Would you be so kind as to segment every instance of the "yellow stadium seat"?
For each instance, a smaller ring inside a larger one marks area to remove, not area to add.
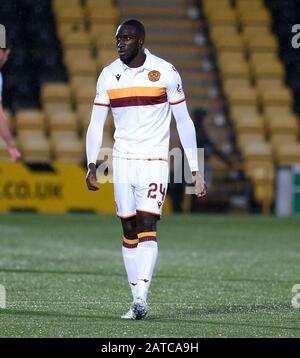
[[[69,9],[77,8],[80,7],[81,1],[79,0],[70,0],[66,1],[58,0],[53,0],[52,3],[53,8],[56,10],[61,10],[63,8],[67,7]]]
[[[90,24],[102,23],[113,24],[117,26],[120,21],[120,13],[119,9],[115,7],[102,9],[101,7],[98,7],[91,10],[87,8],[87,17]]]
[[[238,30],[236,25],[235,24],[231,25],[220,25],[216,24],[218,25],[210,26],[210,36],[213,41],[217,40],[223,37],[224,34],[225,36],[225,37],[238,35]]]
[[[248,64],[245,60],[241,62],[234,62],[220,63],[219,66],[220,71],[224,80],[231,79],[241,79],[245,80],[249,83],[250,75],[250,69]]]
[[[115,40],[115,36],[117,28],[115,24],[109,23],[92,23],[90,27],[90,35],[93,40],[93,41],[97,41],[98,37],[101,36],[102,36],[106,38],[111,38],[112,40],[112,44],[114,44]]]
[[[80,49],[65,49],[64,54],[64,61],[67,66],[73,62],[74,60],[81,61],[89,60],[93,58],[91,49],[89,48],[82,49],[78,48]]]
[[[267,26],[271,26],[271,22],[272,18],[270,13],[267,9],[262,7],[259,10],[255,9],[251,10],[249,9],[242,9],[238,12],[239,16],[239,20],[244,26],[247,25],[256,25]]]
[[[271,135],[278,134],[296,134],[296,136],[299,132],[299,125],[297,120],[296,120],[294,115],[290,115],[290,116],[274,118],[274,117],[267,120],[267,126],[269,131]]]
[[[118,58],[118,56],[116,50],[109,50],[103,49],[98,52],[97,63],[99,67],[99,68],[103,68],[103,67],[108,65],[112,62]]]
[[[279,133],[277,134],[272,134],[270,138],[271,143],[273,147],[274,148],[278,146],[284,145],[286,144],[293,143],[298,141],[298,138],[297,133],[293,133],[285,134]]]
[[[32,110],[27,109],[23,110],[19,110],[16,114],[16,127],[18,131],[24,129],[40,129],[44,130],[45,128],[45,116],[43,112],[39,110],[32,109]]]
[[[250,0],[252,1],[246,0],[236,0],[236,6],[238,11],[241,11],[246,10],[244,11],[258,10],[258,11],[262,9],[262,8],[265,9],[264,5],[263,0]]]
[[[22,153],[22,160],[30,162],[48,162],[51,160],[50,149],[50,144],[48,140],[45,136],[44,130],[40,130],[34,129],[36,130],[19,130],[18,135],[18,144],[20,149]]]
[[[245,43],[250,53],[255,52],[270,52],[277,53],[278,49],[278,44],[277,40],[274,35],[270,34],[262,34],[259,36],[246,39],[245,38]]]
[[[262,102],[263,106],[268,105],[276,105],[278,106],[283,105],[292,106],[293,100],[291,92],[287,87],[281,86],[283,87],[274,87],[260,93],[260,98]]]
[[[115,1],[113,0],[101,0],[101,3],[99,3],[99,0],[86,0],[85,3],[86,7],[91,10],[98,9],[99,9],[100,6],[103,11],[107,9],[108,8],[114,8],[115,6]]]
[[[293,113],[293,112],[290,106],[286,105],[281,105],[279,106],[275,104],[273,105],[265,105],[264,108],[264,112],[267,117],[271,118],[275,117],[276,118],[280,117],[283,118],[286,116],[288,116]]]
[[[252,161],[261,162],[272,161],[272,148],[270,144],[266,142],[254,142],[256,143],[251,143],[243,148],[243,155],[246,161]]]
[[[95,60],[91,58],[89,59],[82,58],[78,57],[80,58],[74,58],[74,60],[69,62],[68,65],[68,71],[71,77],[76,76],[94,76],[96,79],[99,72],[100,67]]]
[[[246,134],[255,133],[259,134],[263,136],[264,130],[264,123],[263,118],[259,115],[255,115],[257,116],[246,117],[248,116],[242,116],[238,118],[235,119],[234,123],[236,130],[237,133],[242,134]]]
[[[62,162],[80,163],[84,160],[85,156],[84,148],[84,144],[83,140],[78,138],[77,132],[69,130],[68,131],[60,130],[56,130],[51,132],[51,146],[55,160]]]
[[[248,78],[230,78],[226,79],[223,79],[223,86],[225,94],[226,94],[237,88],[247,88],[251,86],[250,82]]]
[[[82,87],[78,87],[74,92],[75,100],[77,104],[82,103],[86,103],[92,105],[94,101],[96,93],[96,88],[94,84],[92,86],[84,85]]]
[[[231,92],[227,94],[227,98],[230,104],[233,105],[243,105],[241,104],[248,105],[256,105],[257,103],[257,94],[254,88],[250,87],[243,87],[239,88],[233,89],[232,90]]]
[[[242,36],[246,43],[248,39],[254,38],[260,36],[264,36],[272,34],[269,26],[251,25],[247,25],[249,26],[243,26]]]
[[[293,142],[289,143],[285,143],[284,145],[278,145],[275,149],[275,157],[277,164],[277,165],[284,166],[288,165],[299,164],[300,162],[300,143],[298,142]]]
[[[86,75],[75,75],[70,78],[71,83],[71,87],[73,96],[77,89],[85,87],[94,88],[94,96],[96,93],[96,86],[97,80],[96,76]]]
[[[230,10],[231,8],[230,1],[228,0],[203,0],[202,3],[204,9],[206,13],[208,13],[212,12],[216,9]]]
[[[84,17],[84,13],[83,9],[79,6],[78,7],[74,7],[71,9],[67,6],[56,10],[54,9],[55,16],[58,23],[69,23],[76,24],[80,23],[80,24],[84,23],[85,19]]]
[[[256,86],[258,90],[259,93],[266,91],[273,88],[282,87],[283,83],[282,79],[278,78],[257,78],[256,81]]]
[[[67,37],[62,38],[62,42],[64,50],[77,49],[79,49],[84,50],[82,49],[90,50],[91,48],[91,39],[89,35],[89,33],[85,32],[83,33],[71,33],[66,36]]]
[[[238,118],[242,116],[246,116],[250,118],[252,117],[250,116],[255,116],[259,114],[258,109],[256,105],[233,105],[229,107],[229,109],[231,118]]]
[[[237,21],[236,14],[232,8],[223,7],[217,7],[208,11],[206,14],[210,24],[213,25],[232,25],[237,24]]]
[[[52,102],[50,103],[45,103],[43,106],[44,111],[46,116],[53,115],[54,115],[57,113],[65,112],[69,112],[72,111],[72,107],[70,102]]]
[[[284,69],[282,64],[274,53],[252,53],[250,59],[251,68],[254,76],[256,79],[265,78],[269,78],[273,79],[277,78],[279,79],[283,79],[285,74]]]
[[[76,112],[70,111],[65,111],[61,112],[47,114],[46,120],[47,118],[47,123],[49,130],[50,134],[53,130],[70,130],[77,131],[78,129],[78,121]]]
[[[57,32],[59,37],[61,41],[69,36],[73,34],[81,34],[86,32],[85,24],[83,23],[57,23]]]
[[[2,138],[0,138],[0,162],[9,162],[11,161],[8,153],[6,144]]]
[[[265,138],[263,132],[250,133],[240,132],[242,133],[238,132],[236,134],[238,148],[242,151],[244,147],[250,146],[249,145],[249,144],[259,142],[265,142]]]
[[[56,82],[47,82],[43,84],[41,91],[41,99],[43,104],[57,102],[63,102],[67,103],[71,101],[71,92],[70,87],[67,83],[61,82],[62,83]]]
[[[238,51],[240,52],[244,50],[244,46],[243,39],[241,35],[237,33],[235,34],[228,34],[224,33],[222,37],[218,37],[214,39],[214,44],[217,50],[220,51]]]

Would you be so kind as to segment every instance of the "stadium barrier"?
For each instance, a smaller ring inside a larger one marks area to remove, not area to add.
[[[34,211],[42,213],[58,213],[82,211],[90,211],[100,213],[115,213],[116,209],[113,192],[113,184],[109,182],[101,184],[99,192],[90,192],[87,188],[85,183],[86,169],[77,164],[71,164],[54,162],[51,166],[31,166],[21,163],[14,164],[10,163],[0,163],[0,212],[17,211]],[[171,206],[167,197],[164,208],[164,212],[169,214]]]

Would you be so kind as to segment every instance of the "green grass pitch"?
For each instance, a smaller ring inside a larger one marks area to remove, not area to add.
[[[159,222],[158,237],[160,251],[157,265],[149,296],[149,318],[144,321],[124,321],[119,318],[129,307],[131,299],[121,255],[121,231],[119,220],[113,216],[79,214],[59,215],[5,214],[0,216],[0,283],[6,287],[7,305],[5,309],[0,309],[0,337],[7,337],[177,337],[300,337],[300,309],[292,308],[292,286],[300,283],[300,217],[279,219],[272,217],[248,216],[218,216],[200,215],[166,216]]]

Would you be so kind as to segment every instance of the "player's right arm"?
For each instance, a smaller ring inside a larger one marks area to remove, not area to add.
[[[105,86],[105,82],[103,72],[102,72],[98,79],[97,86],[97,92],[94,103],[90,123],[87,131],[86,140],[86,148],[87,162],[88,170],[86,178],[86,182],[88,189],[94,191],[99,190],[99,187],[95,184],[97,180],[96,173],[96,163],[99,152],[101,148],[103,136],[103,130],[109,109],[109,100]]]

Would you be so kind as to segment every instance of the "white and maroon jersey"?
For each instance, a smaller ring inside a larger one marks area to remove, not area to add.
[[[126,65],[119,59],[115,60],[112,64],[104,68],[99,77],[97,84],[97,92],[94,104],[102,106],[110,106],[112,110],[115,126],[115,130],[114,137],[115,141],[114,150],[114,156],[126,158],[142,159],[159,158],[168,159],[171,113],[170,105],[179,103],[184,101],[185,99],[180,76],[172,64],[152,54],[145,48],[146,59],[143,65],[138,68],[131,68]]]
[[[2,101],[2,97],[3,83],[3,79],[1,71],[0,74],[0,102]]]

